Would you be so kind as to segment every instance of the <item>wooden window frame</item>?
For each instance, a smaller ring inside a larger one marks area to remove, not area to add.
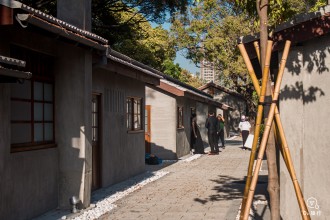
[[[56,147],[55,138],[55,90],[54,75],[52,71],[52,57],[34,51],[13,45],[14,51],[13,56],[21,59],[26,60],[27,66],[22,70],[33,72],[32,80],[26,80],[31,83],[30,87],[31,93],[29,98],[20,98],[11,96],[11,101],[20,102],[30,103],[30,120],[11,120],[11,124],[30,124],[31,128],[31,136],[29,142],[19,143],[11,143],[11,153],[18,152],[36,150],[49,148]],[[35,120],[34,114],[35,108],[35,103],[42,103],[42,120]],[[35,124],[42,124],[42,141],[35,141]],[[52,124],[52,140],[45,140],[45,124],[48,123]],[[52,120],[45,120],[45,104],[52,104]],[[35,97],[35,87],[36,83],[42,83],[42,97],[40,100]],[[51,85],[52,92],[52,96],[51,101],[45,99],[45,84]]]
[[[139,97],[127,97],[126,100],[126,112],[127,130],[129,132],[140,132],[144,131],[143,125],[144,127],[143,108],[143,98]],[[139,120],[139,124],[136,128],[134,124],[135,122],[135,116],[141,120]],[[135,103],[136,100],[138,104],[139,103],[139,112],[140,113],[136,112]]]

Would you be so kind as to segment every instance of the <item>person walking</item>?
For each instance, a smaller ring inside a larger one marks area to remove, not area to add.
[[[219,113],[217,117],[218,121],[217,132],[218,137],[217,139],[217,143],[219,143],[219,138],[221,141],[221,146],[224,150],[225,148],[224,133],[224,129],[225,121],[222,115],[220,114]]]
[[[245,143],[249,134],[251,126],[251,125],[244,115],[242,115],[241,118],[241,122],[239,124],[239,128],[241,132],[241,135],[243,139],[243,150],[244,150],[248,149],[245,147]]]
[[[194,149],[193,153],[196,154],[204,154],[204,148],[203,143],[197,122],[196,114],[194,112],[192,115],[191,125],[192,129],[191,135],[192,139],[192,149],[190,150]]]
[[[208,130],[208,140],[211,150],[209,153],[209,155],[212,155],[217,154],[220,152],[219,149],[217,142],[217,131],[218,121],[214,114],[214,112],[210,112],[206,121],[205,126]]]

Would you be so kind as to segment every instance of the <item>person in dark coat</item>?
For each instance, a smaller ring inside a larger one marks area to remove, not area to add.
[[[218,122],[217,118],[215,116],[214,112],[210,112],[205,124],[205,126],[208,130],[208,139],[211,150],[209,153],[210,155],[217,154],[221,151],[219,151],[218,142],[217,132]]]
[[[192,129],[191,135],[192,139],[192,147],[194,150],[193,154],[204,154],[204,148],[203,143],[197,122],[196,114],[194,112],[192,115],[191,125]]]

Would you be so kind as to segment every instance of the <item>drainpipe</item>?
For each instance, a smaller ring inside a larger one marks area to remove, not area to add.
[[[12,25],[13,23],[13,9],[2,5],[0,5],[0,25]]]

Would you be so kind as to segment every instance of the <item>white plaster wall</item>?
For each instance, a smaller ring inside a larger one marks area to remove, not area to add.
[[[177,159],[176,150],[176,144],[177,116],[177,106],[176,99],[171,95],[160,92],[153,88],[146,86],[146,105],[151,105],[151,153],[154,154],[163,159]]]
[[[303,148],[303,102],[302,98],[296,98],[292,97],[291,89],[295,88],[297,83],[301,82],[301,77],[292,72],[292,67],[288,68],[289,64],[296,63],[299,67],[302,63],[302,47],[297,47],[295,48],[291,48],[290,55],[287,60],[287,66],[284,75],[280,93],[280,114],[282,122],[293,161],[293,163],[299,183],[303,183],[300,178],[302,158],[299,158]],[[293,185],[285,164],[281,156],[280,163],[280,176],[281,174],[280,183],[281,189],[280,193],[281,203],[280,201],[281,208],[281,212],[283,219],[296,219],[300,214],[298,204],[295,195]],[[279,53],[279,60],[281,60],[282,53]],[[286,211],[289,207],[290,212]]]
[[[329,187],[330,183],[330,156],[328,136],[330,130],[329,126],[330,122],[329,112],[330,100],[330,91],[329,87],[330,77],[330,40],[328,36],[324,36],[304,43],[303,46],[291,48],[282,88],[280,107],[281,116],[291,152],[299,182],[306,200],[312,197],[316,199],[320,209],[310,208],[312,219],[330,219],[330,202],[329,197],[330,191]],[[284,219],[297,219],[299,216],[299,212],[291,181],[287,173],[284,163],[282,161],[281,166],[281,214]],[[317,216],[317,211],[320,211],[319,216]]]

